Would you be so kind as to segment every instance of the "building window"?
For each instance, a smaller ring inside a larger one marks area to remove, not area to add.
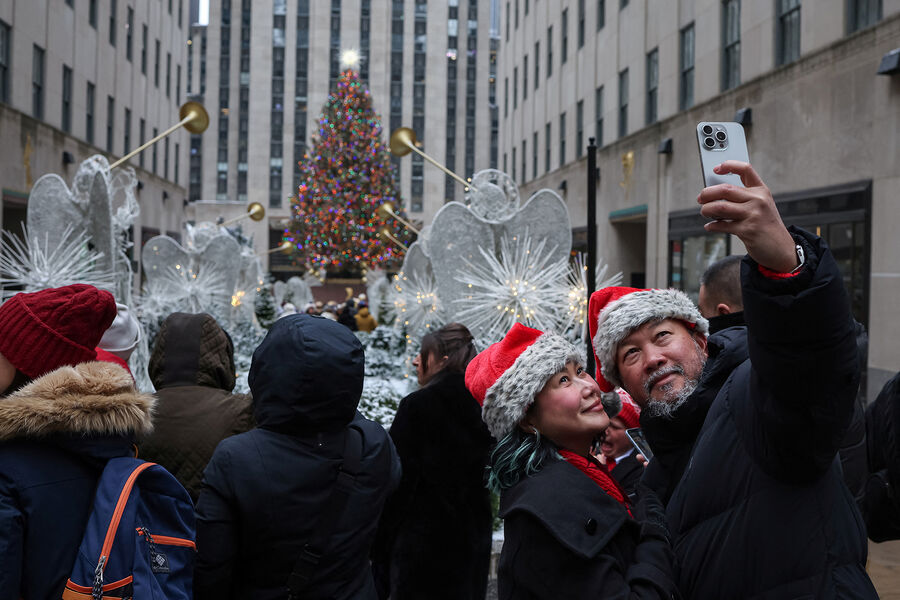
[[[659,60],[657,48],[647,54],[646,61],[646,124],[654,123],[657,119],[658,85],[658,64]]]
[[[605,0],[597,0],[597,31],[600,31],[605,25]]]
[[[161,48],[159,38],[155,42],[155,53],[154,76],[154,83],[155,87],[159,88],[160,70]]]
[[[181,96],[181,91],[180,87],[181,81],[181,65],[178,65],[176,71],[176,94],[175,96],[176,102],[177,104]]]
[[[537,89],[539,88],[539,74],[540,52],[540,42],[535,42],[534,59],[534,88]]]
[[[538,173],[538,133],[534,131],[532,141],[532,177],[537,179]]]
[[[110,45],[115,46],[116,44],[116,20],[117,0],[111,0],[110,3],[109,30],[109,41]]]
[[[551,123],[547,123],[545,127],[545,173],[549,173],[551,169]]]
[[[722,36],[723,40],[722,73],[722,91],[740,86],[740,15],[741,9],[740,0],[725,0],[723,4],[723,13]]]
[[[521,159],[521,169],[522,167],[521,176],[523,181],[527,181],[527,175],[526,166],[527,162],[526,157],[527,157],[526,150],[526,140],[522,140]]]
[[[792,62],[798,59],[800,55],[800,34],[801,4],[800,0],[777,0],[776,39],[776,65],[781,66]]]
[[[139,121],[139,132],[138,143],[140,144],[145,141],[145,119],[141,118]],[[140,152],[138,155],[139,164],[140,168],[144,168],[144,158],[145,152]]]
[[[618,113],[618,137],[623,137],[627,135],[628,105],[628,97],[629,93],[628,86],[629,74],[627,68],[618,74],[618,88],[619,92]]]
[[[584,101],[579,101],[576,105],[576,158],[580,158],[583,154],[584,138],[583,140],[584,130]]]
[[[585,39],[585,0],[578,0],[578,22],[577,41],[579,49],[583,47]]]
[[[517,98],[518,76],[518,68],[514,66],[513,79],[513,89],[512,93],[513,101],[513,109],[515,110],[517,107]]]
[[[508,117],[509,101],[509,79],[507,76],[504,80],[504,117]]]
[[[96,29],[98,21],[98,5],[97,7],[98,0],[89,0],[89,22],[90,26]]]
[[[151,169],[153,174],[157,174],[158,164],[158,156],[157,149],[158,145],[154,144],[151,148],[152,151],[151,156]],[[158,129],[153,127],[152,133],[152,137],[155,138],[158,134]]]
[[[164,146],[164,154],[163,177],[168,180],[169,177],[169,153],[170,145],[169,143],[171,138],[167,137],[163,140]]]
[[[62,83],[62,119],[61,117],[62,130],[67,133],[71,133],[72,88],[72,69],[63,64]]]
[[[87,82],[86,95],[86,103],[85,124],[86,128],[85,133],[85,139],[90,144],[94,144],[94,137],[95,91],[95,86],[91,82]]]
[[[603,85],[595,89],[595,134],[596,144],[598,148],[603,146]]]
[[[106,149],[109,154],[113,153],[114,142],[113,138],[114,124],[115,101],[113,97],[109,96],[108,95],[106,127]]]
[[[565,64],[567,61],[567,52],[568,30],[568,8],[562,11],[561,26],[561,64]]]
[[[44,93],[44,69],[45,53],[43,49],[34,44],[33,49],[32,93],[32,115],[37,119],[43,119]]]
[[[165,92],[167,97],[170,97],[171,85],[171,53],[167,53],[166,58],[166,77]]]
[[[9,102],[10,92],[9,74],[10,72],[10,26],[0,20],[0,102]]]
[[[565,135],[566,133],[566,114],[564,112],[560,114],[559,137],[559,165],[561,168],[565,163],[566,145],[565,147],[566,139]]]
[[[552,52],[553,41],[552,30],[552,26],[547,29],[547,78],[551,78],[552,74],[553,59]]]
[[[180,148],[179,143],[175,143],[174,159],[173,163],[174,167],[174,177],[173,181],[177,184],[179,183],[179,160]]]
[[[513,145],[512,152],[512,162],[511,166],[512,170],[512,177],[513,181],[517,181],[517,172],[516,168],[517,164],[517,148]]]
[[[178,16],[177,20],[178,28],[180,29],[182,28],[183,6],[183,0],[179,0],[178,7]],[[177,159],[177,151],[176,153],[176,161]],[[176,169],[177,167],[177,161],[176,163]]]
[[[510,2],[506,2],[506,33],[505,37],[507,42],[509,41],[510,31],[511,9]]]
[[[847,0],[847,34],[872,26],[882,19],[882,0]]]
[[[134,12],[133,8],[129,6],[127,9],[126,40],[126,59],[131,62],[132,59],[132,49]]]
[[[141,60],[141,73],[146,76],[147,68],[147,59],[148,37],[148,27],[145,23],[142,27],[142,37]]]
[[[527,99],[528,85],[528,57],[526,54],[523,59],[523,101]]]
[[[131,126],[131,112],[129,108],[125,108],[124,117],[124,140],[123,155],[129,153],[131,148],[130,149],[131,136],[130,138]]]
[[[620,10],[624,8],[629,4],[629,0],[620,0],[619,6]]]
[[[515,29],[517,29],[519,24],[519,0],[515,0],[515,20],[514,25]]]
[[[693,23],[682,29],[680,33],[680,52],[679,103],[679,110],[685,110],[691,107],[694,102],[694,26]]]

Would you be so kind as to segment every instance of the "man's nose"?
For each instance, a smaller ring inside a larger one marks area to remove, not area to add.
[[[644,367],[646,372],[650,373],[656,370],[665,364],[666,360],[665,356],[656,347],[652,347],[644,351]]]

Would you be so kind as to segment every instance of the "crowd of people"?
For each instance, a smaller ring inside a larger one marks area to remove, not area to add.
[[[323,302],[319,301],[307,304],[303,309],[302,313],[314,316],[320,316],[341,323],[353,331],[371,332],[378,326],[378,322],[371,313],[364,294],[356,298],[351,298],[340,304],[334,301]],[[300,313],[294,304],[286,301],[279,306],[276,311],[276,319]]]
[[[558,334],[515,324],[502,340],[479,352],[466,325],[454,322],[424,336],[414,361],[419,389],[402,400],[389,431],[358,413],[366,363],[363,347],[351,330],[375,328],[364,301],[297,311],[286,305],[253,355],[247,394],[235,394],[233,345],[227,333],[210,315],[174,313],[165,319],[154,341],[149,370],[156,394],[138,392],[126,363],[140,333],[127,309],[106,292],[81,284],[14,296],[0,306],[0,574],[0,598],[50,600],[62,597],[105,461],[131,455],[159,463],[176,477],[195,503],[197,561],[191,574],[194,598],[485,599],[493,533],[492,495],[498,499],[504,542],[496,571],[501,599],[614,598],[877,598],[866,571],[867,540],[900,539],[900,374],[868,408],[858,389],[868,341],[853,317],[836,262],[822,238],[783,224],[769,190],[749,164],[727,161],[716,172],[738,174],[744,185],[706,187],[697,198],[709,230],[737,235],[748,255],[724,258],[703,274],[698,305],[680,290],[607,287],[590,295],[588,317],[597,375],[587,372],[585,352]],[[631,438],[639,428],[653,456],[641,456]]]

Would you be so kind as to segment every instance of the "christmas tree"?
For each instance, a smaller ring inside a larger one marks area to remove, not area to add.
[[[301,175],[297,198],[292,203],[292,218],[283,237],[295,246],[294,262],[314,268],[323,267],[329,270],[355,270],[363,265],[373,268],[397,268],[402,261],[404,249],[379,234],[385,230],[404,244],[410,243],[410,234],[401,223],[377,210],[387,201],[399,206],[387,149],[382,141],[382,130],[378,116],[373,111],[369,92],[362,84],[357,72],[349,70],[342,73],[335,90],[331,93],[319,119],[318,133],[313,135],[313,145],[299,164]]]
[[[264,283],[261,288],[256,297],[255,304],[255,313],[260,325],[267,330],[276,319],[276,313],[274,297],[272,291],[272,278],[271,274],[266,274]]]

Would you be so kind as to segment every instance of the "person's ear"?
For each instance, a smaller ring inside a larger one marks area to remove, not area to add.
[[[530,409],[526,413],[518,423],[518,427],[523,431],[529,434],[533,434],[537,429],[534,425]]]
[[[704,356],[708,356],[707,347],[708,340],[706,335],[704,335],[698,332],[694,332],[694,337],[695,341],[702,352]]]
[[[716,311],[719,316],[725,315],[729,314],[733,312],[731,308],[727,304],[723,303],[719,303],[716,307]]]

